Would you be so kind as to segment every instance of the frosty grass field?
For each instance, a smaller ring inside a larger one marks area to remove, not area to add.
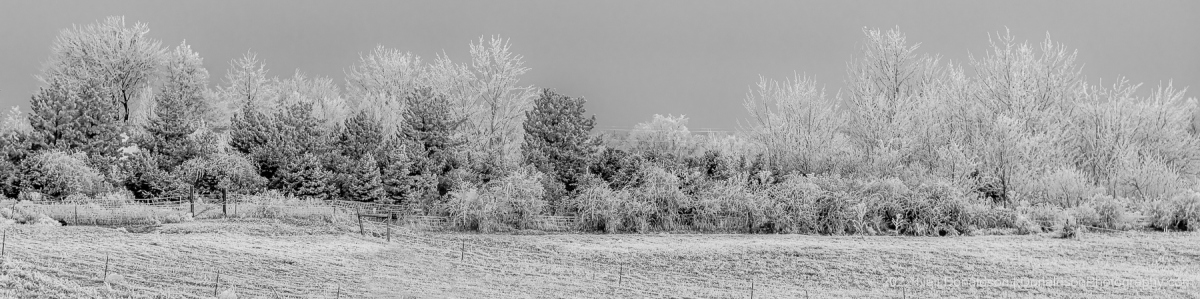
[[[1091,232],[1078,239],[1060,239],[1045,235],[1009,235],[938,237],[689,234],[550,234],[536,231],[496,234],[418,232],[402,226],[393,227],[390,243],[379,226],[368,229],[374,234],[359,235],[356,224],[320,224],[258,219],[215,220],[128,227],[7,225],[5,231],[3,265],[0,271],[0,298],[379,298],[820,298],[841,297],[872,298],[1197,298],[1200,294],[1200,232]]]

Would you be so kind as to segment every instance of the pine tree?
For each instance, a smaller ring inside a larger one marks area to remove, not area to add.
[[[279,188],[288,194],[300,197],[323,199],[329,198],[334,189],[330,186],[329,181],[331,174],[325,169],[317,155],[307,153],[293,159],[284,165],[280,170],[279,174],[275,179]]]
[[[244,109],[233,119],[230,145],[238,151],[247,154],[259,167],[260,175],[269,180],[269,187],[278,189],[289,188],[288,184],[282,181],[281,175],[291,175],[283,173],[285,167],[299,156],[307,154],[318,156],[330,151],[325,131],[320,128],[321,121],[310,114],[312,103],[294,103],[271,115],[266,115],[254,109]]]
[[[409,176],[411,172],[410,168],[411,163],[404,147],[396,138],[389,138],[380,149],[378,153],[379,159],[377,159],[381,173],[381,182],[386,200],[387,201],[398,203],[404,202],[413,191],[414,180]]]
[[[431,88],[419,88],[405,95],[408,107],[398,138],[404,145],[410,161],[409,176],[422,178],[415,186],[430,196],[443,196],[456,187],[456,180],[448,174],[461,167],[457,155],[465,143],[463,139],[455,134],[459,126],[463,124],[465,119],[454,119],[451,113],[449,103],[442,95],[434,93]],[[427,182],[431,180],[435,182],[431,188]]]
[[[64,80],[53,80],[49,86],[41,88],[31,99],[31,112],[29,119],[32,130],[32,149],[36,151],[49,150],[78,151],[86,152],[91,156],[101,158],[115,156],[121,139],[120,134],[122,126],[120,115],[111,102],[103,100],[107,98],[107,91],[94,80],[80,86],[76,86]]]
[[[164,171],[168,171],[199,154],[198,146],[191,143],[188,136],[196,131],[207,114],[212,110],[206,96],[207,90],[208,73],[202,66],[202,59],[185,44],[181,45],[167,55],[164,83],[154,98],[154,110],[149,123],[146,128],[147,135],[141,146],[159,159],[158,163]]]
[[[381,173],[373,154],[368,153],[352,163],[350,169],[344,174],[346,177],[343,195],[351,200],[371,202],[380,201],[385,197],[385,191],[383,185]]]
[[[526,161],[542,172],[547,174],[559,182],[565,191],[572,192],[576,190],[581,179],[580,175],[587,173],[589,161],[596,153],[599,146],[599,140],[589,135],[595,124],[595,117],[586,117],[584,105],[586,101],[582,98],[573,98],[556,93],[548,89],[543,89],[540,97],[535,100],[533,109],[527,112],[524,123],[525,139],[522,149]]]
[[[352,159],[359,159],[368,154],[372,154],[378,152],[384,140],[383,125],[373,114],[367,111],[360,111],[346,120],[340,131],[337,142],[337,145],[343,154]]]

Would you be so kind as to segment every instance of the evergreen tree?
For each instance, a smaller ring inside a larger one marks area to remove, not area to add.
[[[345,178],[343,182],[344,185],[342,195],[351,200],[371,202],[380,201],[385,198],[385,192],[381,173],[373,154],[368,153],[352,163],[344,174]]]
[[[329,180],[332,174],[326,170],[318,156],[310,153],[306,153],[293,159],[287,163],[280,169],[279,174],[274,180],[276,185],[287,194],[302,197],[325,199],[329,198],[334,189],[330,187]]]
[[[406,95],[408,108],[405,112],[404,121],[398,137],[404,145],[410,161],[409,176],[422,177],[424,181],[437,181],[432,188],[426,184],[416,184],[428,196],[443,196],[454,188],[456,181],[447,174],[461,167],[456,156],[465,142],[461,137],[455,135],[457,128],[465,122],[463,118],[456,119],[452,116],[448,101],[441,95],[433,92],[431,88],[418,88]]]
[[[188,136],[196,131],[203,119],[212,109],[206,99],[208,74],[202,66],[202,59],[185,44],[181,45],[167,55],[165,77],[160,92],[155,95],[153,113],[149,123],[146,127],[147,135],[141,146],[159,159],[158,164],[166,171],[170,171],[187,160],[199,154],[199,147],[191,143]]]
[[[378,153],[379,159],[377,159],[381,174],[381,182],[386,200],[392,202],[404,202],[412,192],[414,183],[414,179],[409,176],[411,172],[411,163],[405,148],[396,138],[389,138],[380,149]]]
[[[337,145],[343,154],[352,159],[359,159],[368,154],[372,154],[378,152],[384,140],[383,125],[372,113],[365,111],[360,111],[346,120],[340,131],[337,142]]]
[[[20,112],[19,108],[13,107],[0,125],[0,196],[14,198],[18,196],[20,190],[21,172],[19,166],[30,154],[30,130],[27,115]]]
[[[325,131],[320,128],[321,121],[310,114],[312,103],[294,103],[270,116],[251,108],[244,109],[233,119],[230,146],[236,150],[248,155],[259,167],[260,175],[269,181],[268,187],[276,189],[284,189],[294,185],[283,181],[283,176],[295,176],[299,174],[285,174],[285,167],[298,157],[308,154],[312,155],[318,159],[318,166],[325,167],[319,157],[329,151]],[[291,167],[292,170],[304,169]]]
[[[111,102],[105,100],[108,92],[95,81],[89,81],[77,87],[65,80],[52,80],[49,86],[41,88],[32,98],[30,103],[32,112],[29,117],[32,134],[32,150],[37,151],[48,150],[79,151],[88,153],[92,157],[102,158],[115,156],[121,140],[120,134],[122,126],[120,115]]]
[[[548,190],[564,190],[572,193],[578,188],[584,174],[588,172],[588,164],[599,148],[599,140],[589,135],[595,124],[595,117],[586,117],[584,105],[586,101],[582,98],[574,98],[555,93],[549,89],[543,89],[541,95],[535,100],[533,110],[527,111],[524,123],[525,139],[522,150],[526,161],[558,182],[559,185]]]

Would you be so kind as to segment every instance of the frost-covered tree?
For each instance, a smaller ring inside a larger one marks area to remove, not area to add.
[[[595,116],[587,117],[584,105],[586,101],[582,98],[574,98],[559,94],[549,89],[543,89],[541,95],[535,100],[533,109],[527,112],[524,123],[525,141],[521,146],[525,161],[558,182],[566,192],[572,192],[578,188],[583,176],[588,173],[588,164],[600,148],[599,140],[589,134],[595,125]]]
[[[380,119],[387,134],[394,134],[401,124],[401,118],[406,107],[405,94],[419,84],[426,75],[426,68],[420,58],[413,54],[379,46],[366,55],[361,57],[359,63],[351,68],[346,74],[346,81],[347,99],[351,102],[350,106],[362,110],[374,111]]]
[[[462,148],[467,142],[457,133],[459,128],[466,120],[461,118],[457,118],[451,114],[450,105],[446,98],[429,88],[418,88],[405,96],[408,102],[403,125],[397,137],[404,147],[408,156],[409,177],[421,177],[425,180],[432,180],[437,184],[414,184],[415,192],[421,194],[425,197],[444,196],[454,187],[455,181],[449,176],[450,172],[463,168],[459,158]]]
[[[352,159],[359,159],[368,154],[378,154],[386,140],[382,122],[373,113],[366,111],[359,111],[345,121],[338,134],[336,142],[337,146],[343,154]]]
[[[190,188],[192,193],[201,193],[218,192],[222,194],[222,198],[226,198],[228,193],[248,193],[258,189],[266,184],[266,179],[259,176],[257,168],[254,163],[242,155],[234,152],[219,152],[201,157],[197,157],[187,161],[173,173],[184,185]]]
[[[1077,54],[1066,50],[1062,45],[1047,39],[1036,50],[1028,42],[1018,42],[1010,35],[1006,34],[993,38],[990,50],[981,58],[972,57],[971,62],[976,74],[975,82],[978,86],[972,99],[976,107],[970,107],[972,121],[963,123],[959,128],[970,129],[962,134],[979,160],[981,175],[991,179],[1000,190],[999,194],[1004,198],[1021,192],[1033,183],[1033,179],[1069,163],[1063,142],[1072,122],[1067,120],[1073,118],[1087,90],[1080,67],[1075,64]]]
[[[830,170],[834,158],[846,150],[845,136],[839,132],[844,124],[842,112],[837,102],[826,98],[823,90],[818,88],[812,79],[798,76],[782,82],[762,77],[756,87],[745,98],[743,104],[751,116],[748,127],[753,139],[765,145],[768,158],[773,168],[785,171],[797,170],[803,173],[822,173]]]
[[[685,115],[676,116],[655,114],[652,120],[637,124],[629,135],[629,140],[634,151],[651,155],[665,155],[677,158],[681,158],[692,153],[695,148],[694,139],[687,127],[688,119]]]
[[[244,113],[240,113],[235,116],[230,134],[230,147],[246,155],[257,164],[261,175],[269,180],[269,188],[284,188],[290,186],[282,181],[281,175],[286,175],[284,167],[301,155],[310,154],[318,156],[328,152],[329,148],[326,131],[320,128],[322,121],[314,117],[311,112],[312,103],[293,103],[271,115],[259,112],[252,108],[243,108]],[[294,167],[290,169],[307,169]]]
[[[924,112],[922,102],[928,98],[930,87],[938,79],[939,65],[938,58],[916,54],[920,44],[908,44],[905,35],[897,28],[884,32],[878,29],[863,29],[866,39],[858,57],[848,65],[847,87],[848,91],[846,101],[850,106],[850,124],[847,131],[863,149],[867,164],[880,169],[889,169],[895,164],[905,159],[903,156],[912,138],[906,138],[907,130],[921,126],[913,122],[925,119],[917,113]]]
[[[130,27],[126,26],[124,17],[111,16],[99,22],[85,26],[77,26],[61,31],[51,47],[51,54],[39,77],[43,84],[52,85],[54,81],[63,80],[67,82],[66,86],[86,86],[83,82],[94,81],[98,88],[105,90],[104,97],[95,100],[109,100],[118,111],[119,120],[130,121],[131,105],[146,91],[145,87],[153,81],[161,62],[164,51],[159,41],[145,36],[150,31],[145,23],[137,23]]]
[[[270,115],[277,109],[275,101],[275,82],[267,77],[267,70],[263,62],[257,59],[257,55],[252,52],[247,52],[242,57],[231,62],[230,67],[225,76],[223,85],[218,88],[219,109],[223,111],[220,118],[225,120],[216,125],[220,127],[227,126],[235,115],[247,115],[244,109],[250,107],[257,112]]]
[[[32,130],[27,119],[28,115],[20,111],[19,107],[14,106],[4,117],[3,121],[0,125],[0,195],[8,197],[16,197],[20,190],[21,172],[18,167],[30,154],[30,140],[29,135]]]
[[[446,56],[441,56],[431,65],[425,82],[450,101],[453,115],[467,120],[461,129],[468,137],[468,149],[472,152],[470,164],[490,164],[484,168],[513,168],[521,158],[519,151],[523,137],[522,126],[526,111],[530,109],[537,92],[532,86],[520,85],[520,77],[529,70],[524,64],[523,56],[510,52],[510,45],[507,40],[497,37],[486,41],[482,38],[470,44],[471,61],[469,65],[452,63]]]
[[[291,78],[279,81],[277,88],[277,106],[282,107],[297,103],[308,104],[312,106],[311,114],[322,121],[322,128],[331,129],[342,122],[349,114],[350,109],[338,88],[330,78],[322,77],[310,78],[298,71]]]
[[[372,202],[381,201],[385,198],[385,190],[382,175],[373,154],[369,153],[351,162],[347,170],[339,175],[344,177],[342,180],[342,190],[341,195],[346,198],[352,200]]]
[[[159,159],[159,165],[167,171],[199,154],[189,138],[205,122],[205,118],[212,110],[207,87],[208,73],[202,65],[202,58],[186,44],[182,44],[166,55],[163,83],[154,97],[154,104],[150,120],[145,129],[147,134],[140,146]]]
[[[81,151],[97,157],[115,157],[121,140],[120,134],[122,125],[120,111],[114,107],[115,103],[108,101],[109,93],[99,81],[93,80],[76,83],[63,79],[53,79],[48,86],[42,88],[33,95],[30,103],[32,111],[28,118],[32,133],[32,150],[37,151],[53,149],[72,152]]]

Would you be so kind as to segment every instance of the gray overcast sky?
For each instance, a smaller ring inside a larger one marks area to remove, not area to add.
[[[482,36],[497,35],[512,39],[513,51],[524,56],[531,70],[521,82],[588,99],[588,111],[597,114],[601,126],[629,127],[657,113],[688,114],[692,128],[734,129],[745,115],[740,100],[760,75],[781,79],[795,72],[806,73],[826,85],[831,97],[843,84],[844,68],[862,37],[861,28],[899,26],[911,42],[922,42],[922,52],[937,53],[956,62],[965,62],[968,53],[982,54],[987,45],[987,33],[1009,29],[1018,39],[1039,42],[1048,31],[1053,39],[1078,50],[1090,81],[1112,82],[1119,74],[1150,87],[1174,78],[1176,86],[1200,86],[1200,1],[620,1],[34,1],[0,0],[0,106],[27,105],[30,96],[38,87],[36,75],[58,31],[74,24],[89,24],[109,15],[125,15],[127,22],[148,22],[151,36],[172,47],[184,39],[203,56],[216,87],[232,59],[249,50],[255,51],[275,76],[289,76],[296,68],[310,75],[330,76],[342,84],[345,71],[376,44],[411,52],[428,59],[443,51],[457,62],[468,62],[468,43]]]

